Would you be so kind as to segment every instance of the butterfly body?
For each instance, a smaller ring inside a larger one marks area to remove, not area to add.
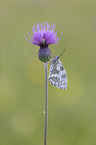
[[[59,59],[59,56],[54,57],[51,61],[51,65],[49,71],[49,77],[48,78],[50,83],[54,86],[61,89],[66,89],[67,87],[67,76],[66,71],[62,63]]]

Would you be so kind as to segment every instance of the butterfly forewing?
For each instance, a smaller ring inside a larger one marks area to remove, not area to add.
[[[48,76],[49,81],[52,85],[58,87],[56,88],[65,89],[67,88],[67,76],[66,71],[63,65],[59,59],[58,60],[54,62],[55,61],[51,61],[51,65],[49,71],[49,78]],[[56,60],[56,57],[55,58]]]

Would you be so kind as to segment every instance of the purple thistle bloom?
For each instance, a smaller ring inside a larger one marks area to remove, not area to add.
[[[51,52],[49,48],[48,49],[48,45],[52,44],[57,43],[59,42],[61,38],[59,37],[57,37],[57,32],[55,32],[55,26],[54,22],[52,26],[52,23],[50,27],[50,23],[49,25],[48,22],[44,22],[44,27],[42,23],[40,23],[36,25],[32,26],[33,34],[34,35],[30,35],[29,32],[27,32],[30,38],[30,40],[27,39],[25,35],[25,37],[27,41],[35,45],[41,46],[40,47],[40,49],[38,53],[38,56],[41,61],[46,62],[50,60],[51,58]]]

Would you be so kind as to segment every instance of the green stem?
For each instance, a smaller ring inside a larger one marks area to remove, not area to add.
[[[47,72],[47,63],[44,63],[45,77],[45,111],[44,109],[45,118],[44,131],[44,145],[47,145],[47,135],[48,121],[48,85]]]

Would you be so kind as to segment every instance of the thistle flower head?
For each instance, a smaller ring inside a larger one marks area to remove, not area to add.
[[[54,22],[53,25],[48,24],[48,22],[44,22],[44,26],[42,23],[37,24],[33,26],[32,27],[33,35],[30,35],[29,32],[27,32],[30,38],[30,40],[27,39],[25,35],[25,37],[27,41],[35,45],[41,46],[40,47],[40,49],[38,53],[38,56],[41,61],[46,62],[50,60],[51,58],[51,52],[49,48],[47,47],[51,44],[57,43],[59,42],[61,38],[59,37],[57,37],[57,32],[55,32],[55,26]]]

